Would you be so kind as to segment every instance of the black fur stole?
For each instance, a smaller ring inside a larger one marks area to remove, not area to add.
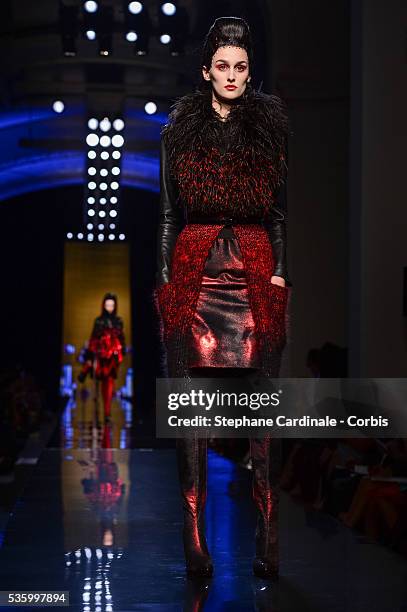
[[[221,121],[212,104],[212,92],[199,90],[181,97],[172,105],[167,124],[161,130],[168,156],[171,176],[177,181],[182,200],[195,212],[207,214],[231,213],[243,216],[257,214],[264,215],[273,203],[278,189],[285,179],[287,173],[286,152],[289,124],[285,104],[278,96],[266,94],[248,87],[243,95],[233,102],[226,121]]]

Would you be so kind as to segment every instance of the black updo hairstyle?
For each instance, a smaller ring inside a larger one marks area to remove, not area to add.
[[[242,48],[246,50],[248,57],[250,74],[252,74],[253,64],[253,47],[251,35],[249,27],[247,23],[243,18],[231,16],[229,17],[220,17],[216,19],[210,28],[205,38],[202,51],[201,62],[201,66],[205,66],[209,70],[211,66],[213,56],[220,47],[227,46],[234,46]],[[198,88],[202,91],[206,91],[211,90],[212,86],[211,82],[204,79],[201,70],[201,76]],[[246,89],[251,89],[251,81],[246,84]]]
[[[114,301],[115,304],[114,309],[112,313],[111,312],[112,316],[116,316],[117,312],[118,302],[116,294],[110,292],[106,292],[104,296],[102,302],[102,307],[101,316],[105,315],[109,315],[109,314],[105,308],[105,302],[110,299]]]

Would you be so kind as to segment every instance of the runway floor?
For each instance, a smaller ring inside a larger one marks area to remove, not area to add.
[[[176,475],[175,451],[171,449],[144,449],[108,448],[109,431],[102,431],[100,435],[90,437],[90,448],[78,448],[76,444],[66,444],[67,437],[61,439],[61,447],[45,449],[7,525],[0,551],[0,590],[70,591],[70,609],[86,612],[124,612],[128,610],[144,612],[207,611],[328,612],[407,611],[407,562],[386,548],[370,542],[327,515],[316,511],[308,512],[283,494],[280,519],[281,577],[279,585],[253,577],[251,573],[255,516],[251,499],[250,472],[209,450],[209,476],[206,514],[208,544],[214,559],[215,576],[207,581],[196,582],[185,579],[181,537],[181,506]]]

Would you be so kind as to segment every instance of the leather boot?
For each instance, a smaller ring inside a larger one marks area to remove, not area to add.
[[[196,433],[192,438],[176,438],[176,451],[180,486],[182,498],[184,523],[183,530],[183,540],[187,574],[191,576],[199,576],[210,577],[214,571],[210,555],[208,550],[205,536],[204,515],[207,492],[207,438],[198,438]]]
[[[279,479],[281,463],[281,439],[266,437],[261,439],[257,438],[250,439],[253,475],[253,499],[258,512],[255,540],[256,550],[253,562],[253,571],[256,576],[264,578],[278,578],[279,570],[279,551],[278,538],[279,534],[278,523],[279,493]]]

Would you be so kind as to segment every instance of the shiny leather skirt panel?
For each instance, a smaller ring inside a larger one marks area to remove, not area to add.
[[[255,335],[255,326],[249,302],[245,270],[240,248],[232,229],[225,227],[214,241],[205,264],[200,292],[192,327],[189,367],[259,367],[259,358]]]

